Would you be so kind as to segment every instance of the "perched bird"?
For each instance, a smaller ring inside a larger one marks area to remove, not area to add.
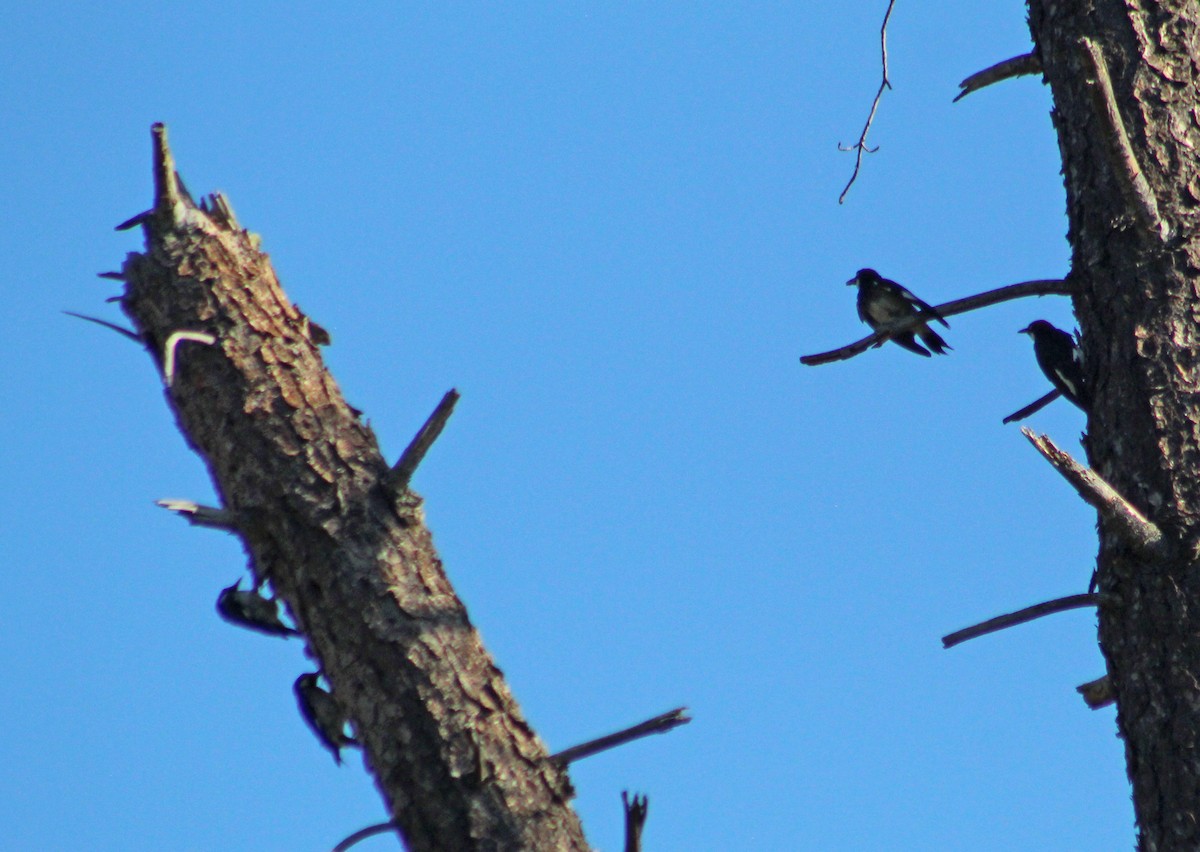
[[[317,683],[319,673],[305,673],[298,677],[294,685],[294,690],[302,716],[314,732],[324,747],[330,751],[336,763],[341,766],[342,761],[340,751],[341,747],[359,745],[358,741],[344,732],[346,717],[336,698]]]
[[[240,590],[240,578],[235,584],[222,590],[217,599],[216,608],[222,618],[233,624],[268,635],[285,637],[299,635],[298,631],[285,625],[280,618],[277,601],[273,598],[265,597],[255,590]]]
[[[1035,356],[1039,367],[1055,388],[1066,398],[1086,412],[1091,405],[1090,393],[1083,370],[1082,353],[1073,336],[1044,320],[1036,320],[1019,332],[1030,336],[1033,341]]]
[[[858,286],[857,308],[860,319],[877,332],[888,332],[890,327],[903,320],[918,316],[926,316],[941,323],[948,328],[948,324],[937,310],[894,281],[883,278],[873,269],[865,268],[859,270],[854,278],[845,283]],[[903,348],[928,358],[931,354],[915,340],[914,334],[931,349],[938,354],[944,354],[951,348],[924,320],[911,329],[891,335],[891,339]]]

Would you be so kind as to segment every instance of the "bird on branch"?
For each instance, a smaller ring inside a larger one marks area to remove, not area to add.
[[[1018,332],[1030,336],[1033,341],[1035,357],[1041,370],[1059,392],[1083,411],[1088,412],[1091,402],[1090,393],[1083,370],[1082,352],[1073,336],[1044,320],[1037,320]]]
[[[930,357],[930,352],[916,341],[917,337],[936,354],[946,354],[952,347],[924,321],[907,330],[890,334],[889,329],[901,322],[919,316],[939,321],[948,329],[949,325],[936,309],[896,282],[882,277],[874,269],[862,268],[846,285],[858,285],[857,309],[860,319],[875,331],[887,335],[901,347],[924,357]]]

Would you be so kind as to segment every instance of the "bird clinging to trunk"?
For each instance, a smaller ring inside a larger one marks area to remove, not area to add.
[[[1019,332],[1030,336],[1033,341],[1035,357],[1039,366],[1056,390],[1082,410],[1088,412],[1091,403],[1090,392],[1083,370],[1082,352],[1072,335],[1043,320],[1036,320]]]

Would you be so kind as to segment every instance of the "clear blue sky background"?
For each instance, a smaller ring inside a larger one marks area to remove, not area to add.
[[[358,4],[350,11],[325,4],[26,4],[8,9],[0,36],[0,170],[7,213],[0,241],[6,283],[0,514],[7,581],[0,658],[0,794],[9,849],[323,849],[385,813],[357,755],[338,770],[297,717],[290,686],[305,664],[300,643],[260,638],[219,621],[212,602],[245,568],[236,539],[190,527],[151,504],[159,497],[213,498],[205,470],[177,433],[150,358],[116,334],[62,316],[63,308],[119,319],[115,283],[94,277],[141,247],[140,235],[111,229],[151,200],[149,124],[163,120],[192,193],[226,191],[245,226],[260,233],[290,296],[334,335],[326,356],[349,401],[366,412],[389,458],[396,456],[447,388],[463,392],[456,415],[415,478],[450,576],[534,726],[555,750],[685,704],[696,718],[689,727],[580,762],[572,772],[589,840],[605,851],[621,848],[621,789],[650,795],[647,850],[1116,849],[1132,844],[1133,820],[1113,711],[1088,712],[1073,687],[1104,672],[1090,611],[1065,614],[944,652],[940,635],[999,613],[1086,588],[1095,553],[1094,517],[1002,417],[1048,390],[1020,328],[1038,316],[1071,326],[1066,299],[1024,300],[952,319],[950,358],[920,359],[891,345],[846,363],[802,368],[797,358],[862,336],[847,278],[871,264],[933,302],[1068,271],[1063,195],[1048,92],[1035,77],[1009,82],[952,105],[958,79],[1030,47],[1022,4],[898,3],[890,31],[892,82],[870,140],[879,146],[843,207],[835,203],[853,162],[835,148],[856,138],[879,80],[878,31],[884,0],[835,4]],[[1076,452],[1083,414],[1059,401],[1030,422]]]

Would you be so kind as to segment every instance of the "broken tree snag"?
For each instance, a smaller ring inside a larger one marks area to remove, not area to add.
[[[1067,453],[1059,448],[1045,435],[1037,435],[1029,429],[1023,427],[1021,431],[1033,445],[1069,483],[1086,503],[1093,506],[1104,519],[1112,523],[1134,550],[1146,556],[1157,557],[1163,556],[1166,548],[1165,538],[1159,528],[1119,494],[1095,472],[1077,462]]]
[[[625,813],[625,843],[624,852],[642,852],[641,837],[648,814],[648,798],[644,795],[635,795],[630,801],[627,791],[622,791],[622,801]]]
[[[1088,37],[1082,37],[1081,50],[1088,72],[1088,82],[1096,112],[1102,123],[1104,132],[1103,144],[1109,155],[1109,159],[1122,193],[1129,205],[1136,213],[1142,225],[1153,231],[1164,241],[1168,235],[1168,226],[1160,215],[1156,198],[1138,162],[1118,107],[1109,72],[1100,47]]]
[[[398,491],[407,489],[412,476],[430,448],[442,432],[460,396],[456,389],[451,389],[446,393],[401,455],[391,472],[391,486]]]
[[[665,733],[692,720],[686,713],[687,707],[680,707],[628,728],[555,753],[550,759],[563,765],[624,744],[633,740],[653,734]]]
[[[1110,676],[1106,675],[1100,678],[1076,687],[1076,691],[1080,694],[1089,708],[1093,710],[1097,710],[1114,703],[1116,699],[1115,693],[1112,688]]]
[[[1071,289],[1067,281],[1060,279],[1049,279],[1024,282],[995,289],[935,306],[936,310],[944,317],[967,312],[1010,300],[1031,296],[1058,295],[1071,295]],[[920,314],[896,323],[886,331],[876,332],[856,342],[828,352],[800,357],[801,364],[813,366],[849,359],[875,346],[880,346],[894,335],[914,328],[930,318],[924,314]]]
[[[212,346],[187,345],[165,397],[184,436],[208,466],[222,509],[233,517],[258,576],[266,578],[305,630],[311,650],[355,728],[391,816],[411,850],[585,850],[582,828],[570,805],[570,779],[529,725],[454,592],[419,512],[403,505],[385,481],[390,474],[372,433],[346,404],[298,310],[290,303],[256,237],[237,226],[226,202],[209,200],[207,214],[180,193],[163,127],[155,125],[155,210],[144,222],[146,250],[129,256],[123,270],[128,282],[122,306],[159,361],[165,341],[181,328],[213,337]]]
[[[1021,76],[1040,73],[1042,69],[1040,59],[1032,52],[1002,61],[967,77],[958,85],[962,90],[952,101],[957,102],[966,96],[985,87],[1001,81]]]
[[[1069,596],[1041,603],[1010,613],[995,617],[986,621],[944,636],[942,640],[944,649],[948,649],[971,639],[1029,622],[1045,616],[1073,609],[1099,605],[1110,602],[1103,594],[1088,593]]]
[[[174,498],[164,498],[154,502],[155,504],[182,517],[195,526],[206,527],[231,532],[236,529],[236,523],[232,513],[220,508],[202,505],[190,500]]]

